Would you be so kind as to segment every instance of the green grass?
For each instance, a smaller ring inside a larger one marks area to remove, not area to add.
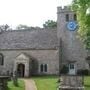
[[[14,86],[12,81],[9,81],[8,84],[8,90],[25,90],[24,80],[23,82],[23,80],[18,80],[18,86],[16,87]]]
[[[38,90],[56,90],[56,89],[58,85],[57,81],[58,79],[58,77],[52,76],[47,76],[43,77],[35,77],[33,78],[36,84]],[[84,77],[84,82],[85,90],[90,90],[90,76],[86,76],[88,77]]]
[[[58,77],[54,76],[44,76],[42,77],[33,77],[32,80],[33,78],[35,82],[38,90],[56,90],[56,89],[58,85],[57,81],[58,79]],[[18,80],[19,86],[17,87],[14,86],[12,81],[9,81],[8,84],[9,90],[25,90],[25,88],[24,81],[22,80]],[[85,90],[90,90],[90,76],[88,76],[84,78],[84,82]]]
[[[90,76],[88,76],[84,78],[84,82],[85,90],[90,90]]]
[[[56,90],[57,86],[57,82],[58,78],[54,76],[46,76],[44,77],[37,77],[33,78],[36,84],[37,88],[37,90]]]

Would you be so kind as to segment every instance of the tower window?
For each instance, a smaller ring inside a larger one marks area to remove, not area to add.
[[[4,57],[2,53],[0,53],[0,65],[3,65],[4,63]]]
[[[77,15],[75,13],[73,17],[76,22],[77,19]]]
[[[69,14],[66,14],[66,20],[68,23],[69,19]]]

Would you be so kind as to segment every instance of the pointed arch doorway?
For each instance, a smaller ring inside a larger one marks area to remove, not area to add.
[[[25,65],[21,63],[17,65],[17,70],[19,78],[20,77],[24,77],[25,69]]]

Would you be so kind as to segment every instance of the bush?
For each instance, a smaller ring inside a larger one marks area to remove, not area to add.
[[[61,70],[61,74],[67,74],[69,71],[69,69],[67,65],[63,65],[62,69]]]
[[[79,69],[81,70],[77,70],[77,75],[89,75],[89,70],[87,69],[83,70]]]

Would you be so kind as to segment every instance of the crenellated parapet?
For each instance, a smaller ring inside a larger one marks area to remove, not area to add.
[[[60,7],[62,6],[58,7],[57,8],[57,13],[69,12],[73,12],[69,6]]]

